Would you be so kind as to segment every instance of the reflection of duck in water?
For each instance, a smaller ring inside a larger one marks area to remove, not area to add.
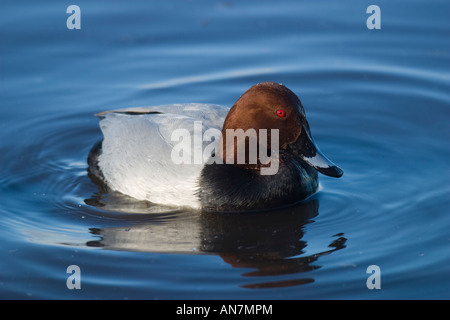
[[[318,214],[318,200],[311,200],[296,206],[274,212],[265,212],[242,214],[221,214],[181,212],[141,215],[133,215],[139,220],[139,224],[135,225],[131,221],[127,221],[127,226],[98,229],[92,229],[91,233],[101,236],[99,240],[87,242],[88,246],[102,247],[108,250],[121,250],[168,253],[219,255],[226,262],[234,267],[255,269],[242,275],[252,277],[262,277],[271,276],[270,281],[246,285],[249,288],[260,288],[296,285],[313,282],[312,278],[297,278],[286,281],[273,281],[274,276],[286,274],[297,274],[313,270],[320,267],[312,264],[321,256],[329,254],[336,250],[344,248],[346,239],[340,234],[330,245],[330,249],[313,255],[304,256],[304,249],[307,245],[306,241],[302,240],[304,233],[304,225],[314,221],[310,220]],[[129,199],[125,205],[129,206]],[[119,208],[116,202],[115,209]]]
[[[222,106],[201,104],[186,104],[144,108],[134,108],[103,112],[98,115],[102,118],[100,125],[105,138],[92,149],[88,159],[90,176],[112,189],[140,200],[147,200],[153,203],[171,206],[182,206],[210,211],[245,211],[280,207],[296,203],[312,195],[318,188],[318,172],[329,176],[340,177],[344,172],[321,154],[312,137],[301,101],[292,91],[280,84],[265,82],[253,86],[240,97],[231,109]],[[189,150],[181,149],[190,156],[179,162],[174,160],[172,152],[175,146],[173,134],[175,130],[183,130],[189,137]],[[205,132],[214,129],[220,134],[214,142],[205,142]],[[206,165],[202,152],[207,145],[214,152],[205,155],[214,163]],[[201,121],[200,137],[195,136],[196,121]],[[200,160],[198,155],[195,143],[200,138]],[[229,130],[236,135],[228,136]],[[252,132],[256,132],[254,138],[250,137]],[[243,133],[239,137],[239,128]]]

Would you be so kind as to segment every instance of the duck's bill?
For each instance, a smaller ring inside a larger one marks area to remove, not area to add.
[[[304,161],[319,172],[325,175],[338,178],[343,175],[343,170],[336,165],[325,156],[320,150],[314,142],[309,131],[309,128],[305,128],[303,137],[298,140],[293,148],[297,150],[293,151]]]
[[[322,154],[319,149],[315,145],[315,154],[310,157],[304,156],[306,155],[301,156],[302,160],[303,160],[319,172],[325,175],[338,178],[343,175],[343,170],[337,166]]]

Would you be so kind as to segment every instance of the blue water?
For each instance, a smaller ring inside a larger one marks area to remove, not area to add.
[[[369,1],[155,1],[15,1],[1,0],[0,11],[0,298],[7,299],[312,299],[450,299],[450,169],[449,165],[450,75],[450,4],[447,0]],[[88,178],[86,158],[92,145],[102,137],[94,113],[117,108],[187,102],[213,103],[230,106],[249,86],[262,81],[281,82],[297,93],[304,105],[313,134],[322,151],[346,172],[341,179],[320,176],[321,190],[310,201],[287,210],[245,215],[212,215],[158,207],[118,195],[104,193]],[[76,3],[81,9],[81,30],[68,30],[66,7]],[[373,3],[381,8],[381,29],[368,30],[366,8]],[[68,290],[66,283],[69,265],[79,265],[81,272],[81,289]],[[368,290],[366,283],[369,265],[380,266],[381,289]]]

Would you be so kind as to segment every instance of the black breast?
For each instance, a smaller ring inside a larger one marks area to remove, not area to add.
[[[318,183],[317,172],[312,168],[302,161],[294,158],[291,154],[282,154],[278,172],[274,175],[260,175],[257,170],[249,170],[228,164],[213,164],[207,165],[203,168],[199,182],[200,186],[198,194],[202,205],[202,209],[206,211],[246,211],[267,209],[291,205],[304,199],[316,192],[318,187]]]

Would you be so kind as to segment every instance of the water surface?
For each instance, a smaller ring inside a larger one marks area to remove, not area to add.
[[[66,23],[68,2],[34,1],[1,1],[0,13],[0,298],[30,299],[346,299],[450,299],[449,147],[450,29],[447,1],[378,1],[382,15],[381,30],[368,30],[366,8],[373,3],[355,0],[342,2],[324,1],[148,1],[77,1],[82,11],[81,30],[67,30]],[[281,82],[298,94],[304,105],[313,134],[322,151],[346,172],[341,180],[320,176],[321,190],[312,199],[293,208],[242,215],[232,214],[214,215],[155,206],[101,190],[88,178],[86,157],[92,145],[102,137],[94,113],[115,108],[193,102],[231,105],[249,86],[262,81]],[[82,271],[81,290],[68,290],[66,268],[77,264]],[[381,290],[369,290],[366,285],[369,265],[381,267]]]

